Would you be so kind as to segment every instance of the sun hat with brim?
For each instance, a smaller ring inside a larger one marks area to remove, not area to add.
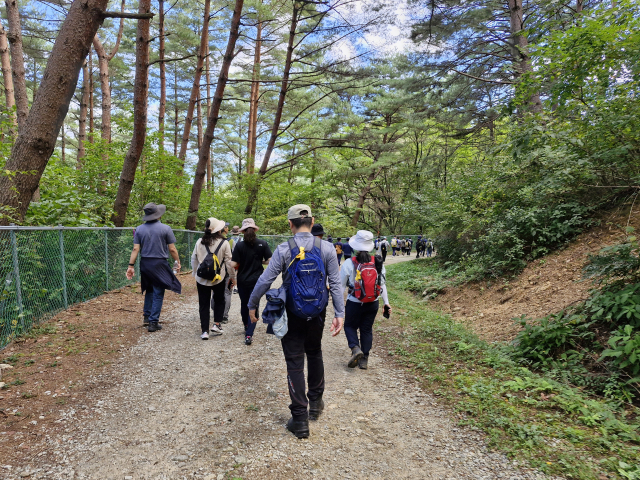
[[[314,236],[318,236],[325,235],[325,233],[321,224],[315,224],[312,226],[311,233]]]
[[[166,206],[162,204],[158,205],[152,202],[147,204],[142,208],[145,214],[142,221],[147,221],[156,220],[160,218],[166,211]]]
[[[348,242],[351,247],[356,251],[369,252],[374,249],[373,233],[369,231],[363,230],[359,230],[356,234],[350,238]]]
[[[252,228],[256,231],[260,230],[259,229],[252,218],[247,218],[242,220],[242,226],[239,230],[240,232],[244,232],[247,228]]]
[[[213,217],[209,217],[211,218],[208,218],[210,225],[209,227],[211,231],[211,233],[215,233],[220,231],[224,229],[225,225],[225,221],[219,220]]]
[[[240,229],[240,227],[236,225],[237,226],[233,226],[231,233],[234,234],[235,234],[239,233]]]

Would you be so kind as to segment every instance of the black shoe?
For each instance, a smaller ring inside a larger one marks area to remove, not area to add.
[[[348,363],[348,367],[351,368],[355,368],[358,364],[359,360],[362,358],[363,354],[359,346],[356,346],[352,348],[352,356]]]
[[[368,369],[368,355],[363,355],[361,359],[358,361],[358,365],[360,369]]]
[[[145,316],[147,315],[143,316],[143,327],[147,327],[149,324],[149,316]]]
[[[245,345],[251,345],[252,343],[252,337],[250,336],[246,336],[245,339]]]
[[[152,333],[153,332],[158,331],[162,329],[162,326],[159,325],[158,322],[150,322],[148,328],[148,332]]]
[[[313,400],[309,402],[309,420],[317,420],[322,413],[324,408],[324,402],[321,396],[317,400]]]
[[[309,438],[309,425],[308,420],[295,421],[293,418],[290,418],[286,425],[287,429],[291,432],[298,438]]]

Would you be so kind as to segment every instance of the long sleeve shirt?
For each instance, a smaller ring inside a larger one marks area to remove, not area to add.
[[[205,246],[201,244],[201,239],[198,239],[194,248],[191,259],[192,273],[197,283],[207,286],[211,286],[219,283],[224,280],[227,272],[235,282],[237,273],[231,264],[231,245],[224,239],[217,240],[208,248],[213,254],[220,243],[223,242],[216,256],[218,257],[221,267],[220,276],[221,274],[221,280],[214,282],[197,276],[197,270],[199,266],[204,260],[208,253]]]
[[[355,274],[356,270],[351,258],[348,258],[343,264],[340,271],[341,283],[343,287],[351,286],[355,286]],[[381,291],[380,297],[383,299],[385,305],[389,304],[388,296],[386,286],[386,271],[383,264],[380,275]],[[352,294],[349,293],[347,300],[358,303],[363,303]]]
[[[283,277],[283,285],[289,281],[288,266],[291,260],[291,252],[288,243],[284,242],[277,247],[267,267],[258,280],[249,300],[248,309],[256,309],[260,299],[269,289],[281,272]],[[340,279],[340,271],[334,246],[327,242],[321,241],[321,255],[325,268],[334,310],[335,317],[344,317],[344,299],[343,288]],[[294,235],[294,239],[299,247],[304,247],[305,251],[310,252],[314,245],[314,238],[310,232],[300,232]]]

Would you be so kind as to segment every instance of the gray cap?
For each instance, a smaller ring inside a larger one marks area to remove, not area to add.
[[[299,204],[293,206],[288,210],[288,214],[287,218],[290,220],[301,218],[313,217],[309,205]]]

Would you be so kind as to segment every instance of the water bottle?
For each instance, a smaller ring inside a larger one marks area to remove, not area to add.
[[[178,266],[179,264],[177,260],[174,261],[173,270],[173,274],[176,275],[177,275],[178,271]]]

